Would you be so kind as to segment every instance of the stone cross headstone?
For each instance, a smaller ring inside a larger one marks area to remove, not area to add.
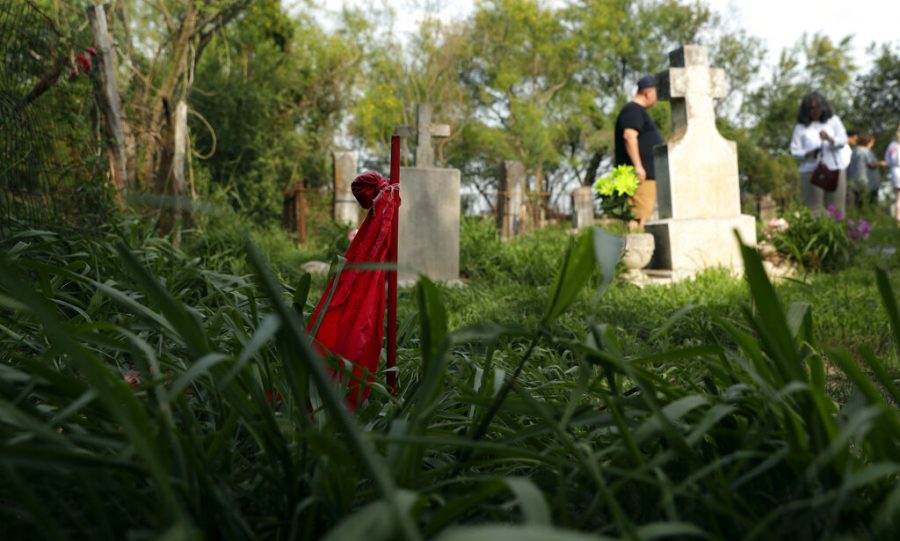
[[[432,146],[432,138],[440,139],[450,137],[450,126],[446,124],[432,124],[433,105],[429,104],[418,104],[417,109],[417,123],[415,127],[406,126],[398,127],[396,131],[396,135],[411,137],[416,136],[415,167],[426,168],[434,167],[434,150]]]
[[[333,151],[333,219],[336,223],[354,226],[358,225],[360,207],[352,192],[351,185],[357,174],[357,151]]]
[[[571,195],[572,201],[572,212],[573,228],[580,229],[593,226],[594,222],[594,189],[590,186],[581,186],[573,191]]]
[[[407,283],[414,281],[420,273],[435,281],[450,282],[459,280],[460,198],[460,170],[434,167],[434,152],[430,144],[433,137],[450,137],[449,125],[436,125],[431,123],[432,105],[422,104],[417,107],[417,124],[416,128],[398,127],[396,131],[397,135],[416,135],[417,141],[415,167],[400,167],[400,194],[402,202],[399,211],[398,240],[398,280]]]
[[[740,213],[740,195],[736,144],[720,136],[715,124],[714,99],[725,97],[727,87],[723,70],[709,68],[707,49],[701,46],[687,45],[670,53],[670,69],[658,75],[658,98],[671,101],[673,131],[670,140],[654,149],[655,168],[657,173],[658,209],[659,219],[648,223],[646,230],[654,235],[656,247],[650,267],[688,274],[711,267],[721,266],[738,270],[743,267],[739,247],[733,233],[736,228],[744,242],[755,246],[755,218]]]
[[[506,160],[502,162],[495,210],[497,221],[497,226],[501,240],[507,240],[523,234],[527,228],[527,215],[525,201],[525,186],[527,179],[524,164],[517,161]]]

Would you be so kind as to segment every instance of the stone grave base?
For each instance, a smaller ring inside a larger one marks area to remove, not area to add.
[[[645,228],[646,232],[653,234],[656,248],[649,269],[669,271],[674,279],[683,279],[691,276],[702,270],[714,267],[725,267],[739,272],[744,268],[738,243],[733,233],[736,228],[742,240],[752,246],[756,246],[756,226],[754,216],[740,215],[732,217],[723,217],[684,219],[666,219],[648,223]]]

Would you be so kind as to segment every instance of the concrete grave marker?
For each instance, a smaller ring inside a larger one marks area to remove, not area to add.
[[[571,195],[572,201],[572,213],[573,227],[576,229],[582,229],[587,227],[591,227],[594,223],[594,189],[590,186],[581,186],[573,191]]]
[[[359,225],[359,216],[360,206],[352,193],[351,184],[357,174],[357,151],[335,151],[332,153],[333,159],[333,219],[336,223],[354,226]]]
[[[434,168],[434,153],[431,143],[433,137],[450,137],[449,125],[431,124],[432,108],[431,104],[420,104],[417,108],[417,127],[398,127],[395,134],[407,136],[416,135],[416,159],[414,167],[400,167],[400,194],[402,201],[399,211],[398,242],[398,280],[408,283],[415,280],[418,274],[423,274],[435,281],[450,282],[459,280],[460,194],[461,175],[458,169]]]
[[[501,165],[501,173],[499,181],[496,205],[497,228],[503,241],[523,234],[527,231],[528,215],[525,203],[525,188],[527,180],[524,164],[518,161],[504,160]]]
[[[671,100],[673,132],[668,144],[657,146],[654,150],[657,179],[659,219],[648,223],[645,229],[654,235],[656,246],[651,268],[673,271],[676,276],[718,266],[740,270],[743,266],[738,244],[733,233],[736,228],[744,242],[755,246],[755,218],[741,213],[736,143],[723,138],[717,131],[713,98],[725,97],[726,86],[724,70],[709,68],[706,47],[687,45],[670,53],[670,69],[658,75],[660,99]]]

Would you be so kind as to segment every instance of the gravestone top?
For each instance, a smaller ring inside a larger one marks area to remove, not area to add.
[[[702,124],[706,127],[715,125],[715,114],[714,99],[727,97],[727,83],[724,70],[709,67],[708,51],[704,46],[686,45],[670,53],[670,69],[658,75],[659,84],[658,88],[659,100],[671,100],[673,134],[677,134],[688,130],[690,124]]]
[[[707,48],[695,45],[686,45],[669,53],[671,69],[657,75],[659,99],[671,101],[672,135],[666,146],[655,147],[659,218],[699,218],[719,216],[735,216],[740,214],[740,201],[736,144],[723,138],[715,125],[714,99],[724,97],[727,91],[724,70],[709,68]]]
[[[415,166],[422,168],[434,167],[434,151],[432,147],[432,138],[446,138],[450,136],[450,126],[446,124],[432,124],[433,104],[418,104],[417,109],[417,119],[416,126],[401,126],[396,128],[395,135],[406,136],[416,136],[416,145]]]

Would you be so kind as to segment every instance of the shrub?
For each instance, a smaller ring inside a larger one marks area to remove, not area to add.
[[[804,207],[795,206],[786,211],[780,222],[773,224],[769,233],[773,243],[777,250],[809,271],[834,271],[842,269],[850,263],[854,248],[847,233],[847,229],[839,212],[830,208],[827,213],[815,213]]]

